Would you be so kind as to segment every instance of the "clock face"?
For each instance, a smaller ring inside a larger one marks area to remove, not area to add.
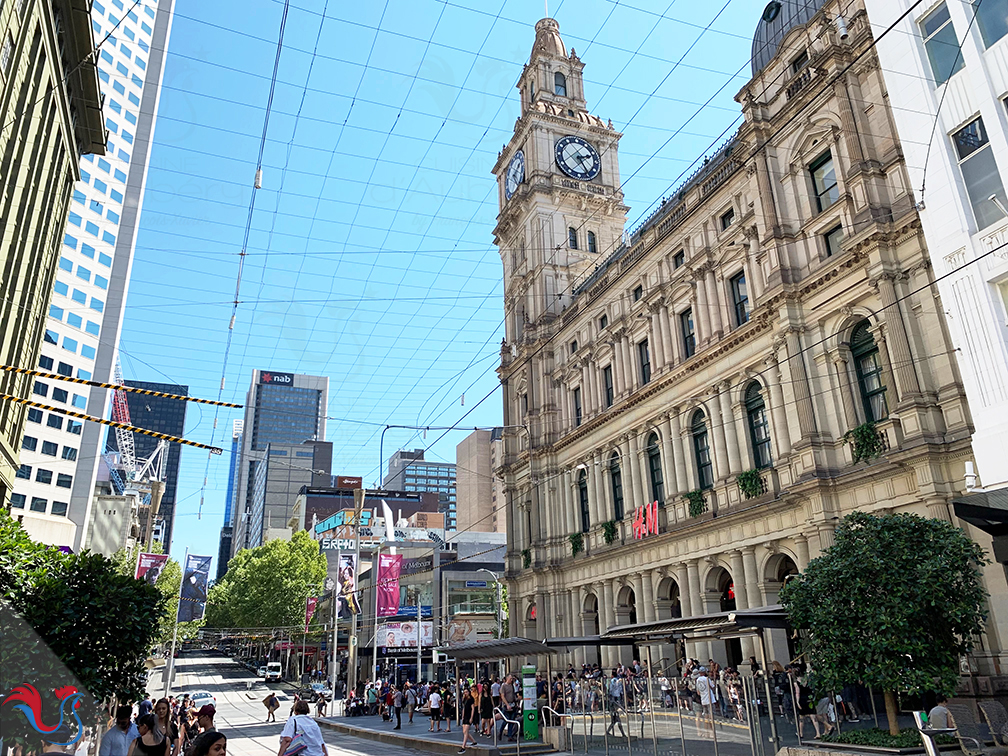
[[[573,178],[584,180],[592,180],[598,175],[601,165],[599,154],[588,142],[578,136],[568,135],[558,140],[555,147],[556,162],[562,171]]]
[[[519,150],[512,159],[508,167],[505,179],[505,190],[506,198],[510,199],[524,179],[525,175],[525,160],[523,151]]]

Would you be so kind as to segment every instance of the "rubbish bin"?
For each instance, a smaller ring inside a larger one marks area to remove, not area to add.
[[[523,711],[523,727],[524,739],[527,741],[539,740],[539,734],[538,711],[534,709]]]

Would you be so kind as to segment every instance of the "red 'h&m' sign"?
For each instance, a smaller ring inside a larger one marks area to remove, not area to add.
[[[633,534],[635,539],[641,539],[649,535],[658,534],[658,501],[647,504],[640,505],[636,508],[633,523]]]

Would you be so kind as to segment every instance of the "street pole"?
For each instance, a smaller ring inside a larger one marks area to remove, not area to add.
[[[339,606],[338,602],[339,590],[339,570],[341,562],[341,551],[337,550],[337,579],[331,593],[333,625],[332,642],[330,672],[332,676],[332,712],[335,717],[336,709],[337,667],[337,655]]]
[[[306,647],[307,623],[306,622],[302,640],[302,652],[299,663],[299,678],[298,683],[303,685],[305,655]],[[308,605],[310,598],[310,592],[306,594],[305,613],[306,620],[307,619]]]
[[[355,511],[354,518],[355,533],[354,581],[355,603],[359,611],[361,606],[359,584],[360,562],[360,521],[365,498],[365,488],[354,490]],[[357,640],[358,628],[358,612],[352,612],[352,626],[349,638],[348,661],[348,691],[356,691],[357,684],[358,648]]]
[[[375,675],[374,681],[377,681],[378,677],[377,651],[378,629],[378,574],[380,562],[380,557],[382,544],[379,543],[373,557],[372,574],[373,575],[371,583],[374,596],[374,631],[372,647],[372,670]]]
[[[421,673],[422,635],[421,620],[422,622],[422,611],[419,585],[416,594],[417,622],[417,662],[416,683],[419,685]]]
[[[164,698],[168,697],[174,672],[174,657],[177,640],[179,620],[178,619],[181,602],[182,587],[184,582],[184,573],[187,562],[188,550],[186,546],[185,553],[182,565],[182,573],[180,581],[179,594],[179,600],[175,614],[175,624],[170,656],[166,668],[167,674],[164,691]]]

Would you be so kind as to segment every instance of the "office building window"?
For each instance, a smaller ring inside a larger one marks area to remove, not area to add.
[[[42,397],[46,397],[48,394],[48,385],[40,381],[35,381],[33,387],[33,393]]]
[[[752,446],[754,467],[758,469],[769,467],[772,463],[770,437],[765,404],[759,383],[753,381],[746,390],[745,397],[745,403]]]
[[[815,205],[817,212],[821,212],[829,207],[838,200],[839,195],[834,163],[831,153],[828,151],[809,166],[809,171],[812,181],[815,199]]]
[[[842,226],[837,226],[824,234],[824,239],[827,257],[839,254],[842,250],[843,236],[843,230]]]
[[[581,531],[587,533],[590,528],[590,516],[587,481],[587,475],[585,470],[581,470],[578,477],[578,492],[581,515]]]
[[[35,451],[37,447],[38,439],[34,437],[27,436],[23,436],[22,449],[30,451]]]
[[[57,369],[57,373],[64,376],[73,376],[73,371],[72,366],[68,364],[63,362],[59,362]]]
[[[736,326],[740,326],[746,323],[749,319],[748,300],[746,281],[744,272],[738,274],[730,279],[731,290],[735,314]]]
[[[973,10],[985,46],[989,47],[1008,34],[1008,0],[972,0]]]
[[[692,357],[695,353],[696,347],[696,342],[695,331],[692,310],[688,309],[680,315],[680,321],[683,340],[683,346],[684,354],[686,358]]]
[[[673,265],[674,269],[678,269],[684,265],[685,257],[684,250],[680,250],[674,254],[673,259]]]
[[[574,415],[575,427],[580,426],[582,422],[582,406],[581,389],[578,387],[573,390]]]
[[[77,459],[77,450],[76,448],[64,446],[62,452],[62,459],[73,461]]]
[[[1003,214],[996,204],[989,199],[992,195],[997,197],[1003,205],[1008,205],[1008,198],[1005,194],[992,149],[982,119],[978,117],[951,136],[957,153],[960,170],[971,204],[978,228],[982,229],[1004,218]]]
[[[53,501],[50,513],[57,516],[65,516],[68,509],[68,503],[66,502]]]
[[[641,378],[641,386],[645,385],[650,382],[651,370],[648,342],[646,339],[638,344],[638,352],[640,364]]]
[[[9,31],[5,36],[2,48],[0,51],[0,74],[7,78],[10,67],[14,46],[14,42],[13,37]]]
[[[32,497],[31,501],[30,510],[36,512],[45,513],[47,506],[47,500],[43,498],[37,497]]]
[[[35,423],[41,423],[43,417],[43,413],[41,410],[34,408],[29,408],[27,414],[27,421]]]
[[[653,501],[657,501],[660,505],[664,505],[664,492],[660,450],[658,437],[656,433],[652,433],[648,439],[647,452],[651,486]]]
[[[614,400],[613,367],[609,365],[603,368],[603,378],[606,406],[607,408],[613,406]]]
[[[73,434],[77,435],[81,435],[82,428],[82,424],[78,421],[72,420],[68,420],[67,427],[67,431]]]
[[[875,422],[883,420],[888,416],[886,397],[886,388],[882,376],[882,368],[878,347],[869,329],[868,321],[864,320],[854,330],[851,337],[851,350],[854,360],[866,421]]]
[[[597,245],[595,233],[591,231],[587,231],[587,240],[588,252],[592,254],[597,254]]]
[[[40,369],[45,370],[52,370],[54,363],[53,358],[42,355],[39,359],[39,365]]]
[[[23,509],[25,506],[26,496],[23,494],[12,493],[10,499],[12,508],[18,508]]]
[[[577,230],[573,227],[569,227],[568,232],[568,242],[569,248],[574,250],[578,249]]]
[[[16,478],[29,480],[31,479],[32,467],[26,464],[21,464],[16,474]]]
[[[63,417],[55,414],[54,413],[50,413],[47,420],[47,426],[53,428],[62,429],[63,421]]]
[[[562,96],[567,96],[567,86],[566,79],[563,73],[559,72],[555,72],[554,77],[554,89],[555,95]]]
[[[609,466],[612,492],[614,509],[614,519],[618,521],[623,519],[624,515],[624,500],[621,471],[618,454],[614,452],[611,457]]]
[[[710,451],[709,436],[703,411],[698,409],[693,416],[691,426],[691,431],[693,438],[697,477],[700,489],[709,489],[713,487],[713,469]]]
[[[72,487],[72,483],[73,479],[72,475],[60,473],[57,477],[56,487],[59,487],[68,489]]]
[[[52,471],[50,470],[40,468],[36,470],[36,476],[35,481],[44,484],[51,484],[52,480]]]
[[[920,24],[924,44],[936,85],[941,85],[953,75],[963,68],[963,60],[954,28],[946,5],[944,2],[923,19]]]
[[[733,224],[735,217],[735,213],[733,208],[731,208],[720,216],[720,224],[721,230],[726,230]]]

